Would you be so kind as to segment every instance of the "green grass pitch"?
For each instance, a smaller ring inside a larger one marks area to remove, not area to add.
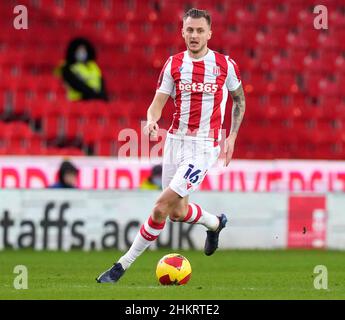
[[[99,252],[95,251],[87,252],[78,251],[66,252],[11,251],[0,251],[0,299],[126,299],[130,300],[141,299],[162,299],[166,300],[179,299],[222,299],[226,300],[235,299],[345,299],[345,260],[344,253],[339,251],[305,250],[275,250],[271,251],[253,250],[241,250],[217,251],[213,256],[209,257],[198,251],[177,251],[189,258],[193,270],[191,279],[187,285],[166,287],[159,285],[155,275],[155,265],[163,255],[174,251],[147,251],[137,260],[117,284],[99,284],[95,282],[95,277],[106,269],[120,256],[121,252],[107,251]],[[28,290],[16,290],[13,286],[13,281],[17,275],[12,271],[16,265],[25,265],[28,269]],[[316,290],[313,285],[315,277],[314,268],[317,264],[327,266],[328,274],[328,289]]]

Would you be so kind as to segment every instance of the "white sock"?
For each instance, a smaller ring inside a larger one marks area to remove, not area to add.
[[[209,213],[196,204],[192,203],[191,202],[188,206],[188,212],[183,221],[184,222],[191,224],[200,224],[204,225],[207,229],[214,231],[218,228],[219,224],[219,220],[217,216],[214,215]]]
[[[122,256],[118,261],[122,266],[125,270],[129,268],[131,264],[135,261],[137,257],[141,255],[151,244],[159,235],[165,226],[165,222],[161,223],[157,223],[153,221],[151,215],[147,220],[141,227],[140,231],[137,234],[131,246],[125,255]]]

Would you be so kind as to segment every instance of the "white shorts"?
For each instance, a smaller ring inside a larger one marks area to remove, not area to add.
[[[215,146],[213,141],[192,139],[175,137],[169,134],[168,135],[165,144],[164,149],[162,177],[162,185],[164,190],[168,186],[182,197],[189,195],[198,188],[200,184],[203,180],[207,172],[216,162],[220,153],[220,145]]]

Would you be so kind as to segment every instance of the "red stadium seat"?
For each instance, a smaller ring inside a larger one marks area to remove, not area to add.
[[[83,151],[80,149],[72,147],[64,147],[66,148],[51,149],[51,151],[48,147],[47,152],[47,154],[54,155],[70,156],[83,156],[85,155]]]
[[[294,21],[291,18],[291,16],[294,17],[297,15],[289,15],[289,14],[288,10],[278,10],[275,8],[273,9],[269,9],[267,13],[267,25],[275,29],[275,28],[280,27],[286,27],[286,26],[290,27],[295,25]]]
[[[7,102],[6,95],[4,90],[0,90],[0,117],[4,117],[6,110],[6,106]]]
[[[344,30],[345,26],[345,19],[344,12],[341,12],[336,10],[332,10],[328,9],[329,11],[329,19],[331,24],[335,26],[335,28]],[[333,3],[334,5],[334,2]]]
[[[63,134],[62,132],[60,118],[56,115],[45,115],[42,121],[43,133],[43,137],[49,141],[53,140],[54,141],[55,141],[61,138]]]
[[[33,97],[30,93],[23,91],[13,91],[12,94],[13,98],[12,103],[11,113],[16,116],[24,118],[26,118],[30,115],[28,113],[30,104],[33,98]]]
[[[321,45],[323,49],[336,51],[340,50],[341,46],[341,41],[331,34],[320,33],[318,36],[318,44],[320,47]]]
[[[95,145],[95,150],[99,156],[111,156],[115,155],[115,153],[114,148],[115,144],[113,140],[106,139],[104,140],[99,140]]]
[[[63,134],[62,134],[64,139],[69,141],[71,140],[72,141],[77,139],[80,138],[80,133],[79,129],[80,127],[79,123],[78,118],[72,115],[66,116],[65,114],[63,117]]]
[[[345,84],[345,81],[342,82],[342,81],[337,82],[334,78],[334,80],[329,80],[331,79],[323,78],[319,83],[319,93],[323,95],[323,96],[327,95],[328,96],[337,96],[338,94],[340,95],[344,87],[345,86],[341,87],[342,83],[343,84]]]

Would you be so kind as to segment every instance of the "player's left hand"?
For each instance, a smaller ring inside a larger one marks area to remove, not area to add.
[[[234,150],[235,143],[236,137],[236,135],[230,134],[225,140],[224,148],[225,156],[225,160],[224,165],[227,166],[229,164],[233,154]]]
[[[158,133],[159,127],[157,123],[153,121],[148,121],[143,130],[145,135],[149,135],[150,138],[154,140],[155,139],[157,139],[158,135]]]

